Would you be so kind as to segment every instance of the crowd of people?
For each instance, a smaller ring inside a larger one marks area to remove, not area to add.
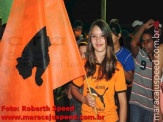
[[[113,19],[108,23],[100,19],[96,19],[90,26],[89,31],[86,35],[83,31],[84,23],[80,20],[76,20],[72,22],[72,26],[78,47],[83,63],[86,73],[86,75],[73,80],[62,86],[54,90],[54,102],[56,106],[65,106],[69,107],[74,106],[74,111],[70,111],[64,112],[65,111],[56,112],[56,115],[77,115],[78,119],[81,115],[86,116],[90,115],[97,117],[97,115],[104,116],[103,120],[98,120],[101,122],[151,122],[155,121],[156,122],[156,118],[154,116],[154,79],[153,81],[154,73],[152,70],[154,67],[153,61],[156,57],[154,56],[155,42],[157,38],[153,38],[153,37],[157,29],[159,33],[159,67],[160,89],[160,103],[158,106],[160,109],[158,122],[162,122],[163,120],[162,116],[163,110],[163,64],[163,47],[162,32],[161,30],[162,26],[160,22],[157,28],[153,19],[151,19],[144,23],[143,21],[136,20],[130,25],[133,27],[133,31],[123,30],[120,23],[118,19]],[[89,121],[91,122],[96,120],[75,120],[72,119],[68,120],[61,120],[67,122],[85,122]],[[4,26],[1,32],[1,38],[3,34]]]
[[[93,21],[90,27],[87,36],[83,36],[82,33],[84,24],[79,20],[75,20],[72,25],[81,56],[83,60],[83,65],[86,72],[86,76],[81,77],[74,80],[66,84],[66,89],[65,95],[68,99],[69,103],[69,107],[74,105],[76,109],[73,113],[69,112],[69,115],[73,115],[77,114],[78,118],[81,115],[91,115],[96,117],[97,114],[104,116],[104,120],[99,120],[106,122],[151,122],[155,121],[154,114],[154,95],[153,84],[152,79],[154,75],[152,71],[153,67],[152,61],[154,58],[154,44],[155,38],[152,38],[156,29],[154,25],[155,21],[151,19],[144,23],[143,21],[135,20],[131,25],[134,31],[123,30],[120,23],[118,19],[113,19],[108,23],[100,19]],[[161,29],[163,25],[159,24],[159,33],[160,38],[159,42],[160,44],[159,48],[160,52],[160,80],[161,78],[163,69],[161,55],[162,57],[162,50]],[[159,122],[162,122],[162,116],[161,105],[160,108]],[[73,122],[87,121],[89,120],[68,120]],[[160,92],[160,105],[162,98],[162,90]],[[162,85],[160,85],[160,89],[163,88]],[[62,90],[59,91],[62,93]],[[93,95],[96,94],[96,97]],[[72,97],[68,97],[69,95]]]

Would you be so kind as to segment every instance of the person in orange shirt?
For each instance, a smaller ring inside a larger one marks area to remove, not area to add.
[[[87,57],[83,60],[83,62],[86,72],[87,78],[83,77],[78,78],[74,80],[72,85],[71,88],[72,95],[78,100],[82,102],[82,109],[81,111],[83,116],[93,116],[98,119],[98,115],[99,116],[101,117],[100,122],[126,122],[127,110],[127,106],[126,89],[127,89],[123,67],[117,59],[114,52],[114,48],[111,34],[112,32],[110,29],[108,24],[102,20],[97,20],[92,23],[92,24],[90,28],[88,42],[88,53]],[[119,119],[116,109],[118,108],[116,107],[114,98],[115,92],[117,92],[120,105],[120,114]],[[78,90],[78,88],[82,86],[83,84],[83,94],[81,94]],[[97,98],[96,96],[95,100],[92,94],[96,94]],[[89,121],[83,119],[82,122],[87,121],[85,122]],[[90,121],[98,121],[96,120],[88,120]],[[88,82],[90,87],[88,87],[87,80]]]

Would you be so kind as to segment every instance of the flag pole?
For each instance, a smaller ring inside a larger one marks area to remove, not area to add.
[[[101,20],[102,18],[105,22],[106,20],[106,0],[101,0]]]
[[[88,88],[90,94],[92,95],[92,94],[89,84],[88,80],[86,75],[85,74],[86,81]],[[97,118],[97,110],[95,106],[94,108],[96,116]],[[99,120],[98,119],[98,121],[99,121]]]

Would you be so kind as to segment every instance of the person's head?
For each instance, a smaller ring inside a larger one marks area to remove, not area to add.
[[[153,53],[154,46],[153,48],[154,44],[154,39],[152,38],[154,34],[154,29],[152,26],[152,28],[145,30],[142,35],[141,40],[141,46],[144,51],[149,55],[152,55]]]
[[[126,30],[122,30],[121,33],[120,45],[128,49],[129,50],[131,50],[131,46],[130,45],[132,38],[130,37],[130,33]]]
[[[79,50],[82,58],[85,58],[87,50],[88,40],[89,39],[85,38],[81,40],[79,44]]]
[[[117,19],[112,19],[111,18],[110,23],[114,22],[115,23],[119,23],[119,20]]]
[[[75,37],[79,37],[81,35],[83,28],[83,22],[80,20],[75,20],[72,25],[75,36]]]
[[[143,24],[143,21],[135,20],[132,24],[133,29],[134,27],[134,33],[136,33],[140,28]]]
[[[117,43],[120,44],[119,41],[119,40],[121,37],[121,28],[119,24],[114,22],[111,22],[109,25],[111,29],[112,33],[113,44],[116,45]]]
[[[87,73],[88,76],[92,76],[95,73],[96,69],[96,63],[100,63],[100,69],[102,73],[101,72],[98,76],[98,79],[100,79],[104,77],[105,74],[106,78],[106,79],[110,79],[115,71],[115,62],[117,61],[115,56],[113,44],[110,27],[109,26],[105,21],[99,19],[95,21],[94,21],[91,26],[89,31],[88,44],[88,52],[87,61],[85,66]],[[99,55],[104,56],[104,59],[101,61],[103,62],[98,62],[97,58],[98,58]]]
[[[114,50],[113,45],[112,37],[111,35],[111,31],[109,25],[104,21],[100,19],[99,19],[95,21],[94,21],[91,26],[89,31],[88,38],[88,51],[90,51],[94,53],[94,54],[99,53],[107,54],[106,53],[106,51],[108,47],[111,51]]]

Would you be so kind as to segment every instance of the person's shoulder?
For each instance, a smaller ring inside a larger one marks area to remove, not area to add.
[[[148,57],[147,53],[142,49],[140,47],[139,50],[138,55],[139,55],[144,58]]]
[[[132,53],[126,48],[124,47],[121,48],[123,48],[123,52],[128,55]]]
[[[123,68],[122,64],[118,61],[116,63],[116,67],[117,69],[122,68]]]
[[[151,63],[151,61],[148,55],[143,49],[139,48],[139,51],[136,57],[135,56],[136,60],[141,61],[142,60],[146,61],[150,61]]]
[[[116,63],[116,68],[115,73],[116,75],[114,76],[118,76],[120,72],[122,72],[124,69],[122,64],[118,61]]]

